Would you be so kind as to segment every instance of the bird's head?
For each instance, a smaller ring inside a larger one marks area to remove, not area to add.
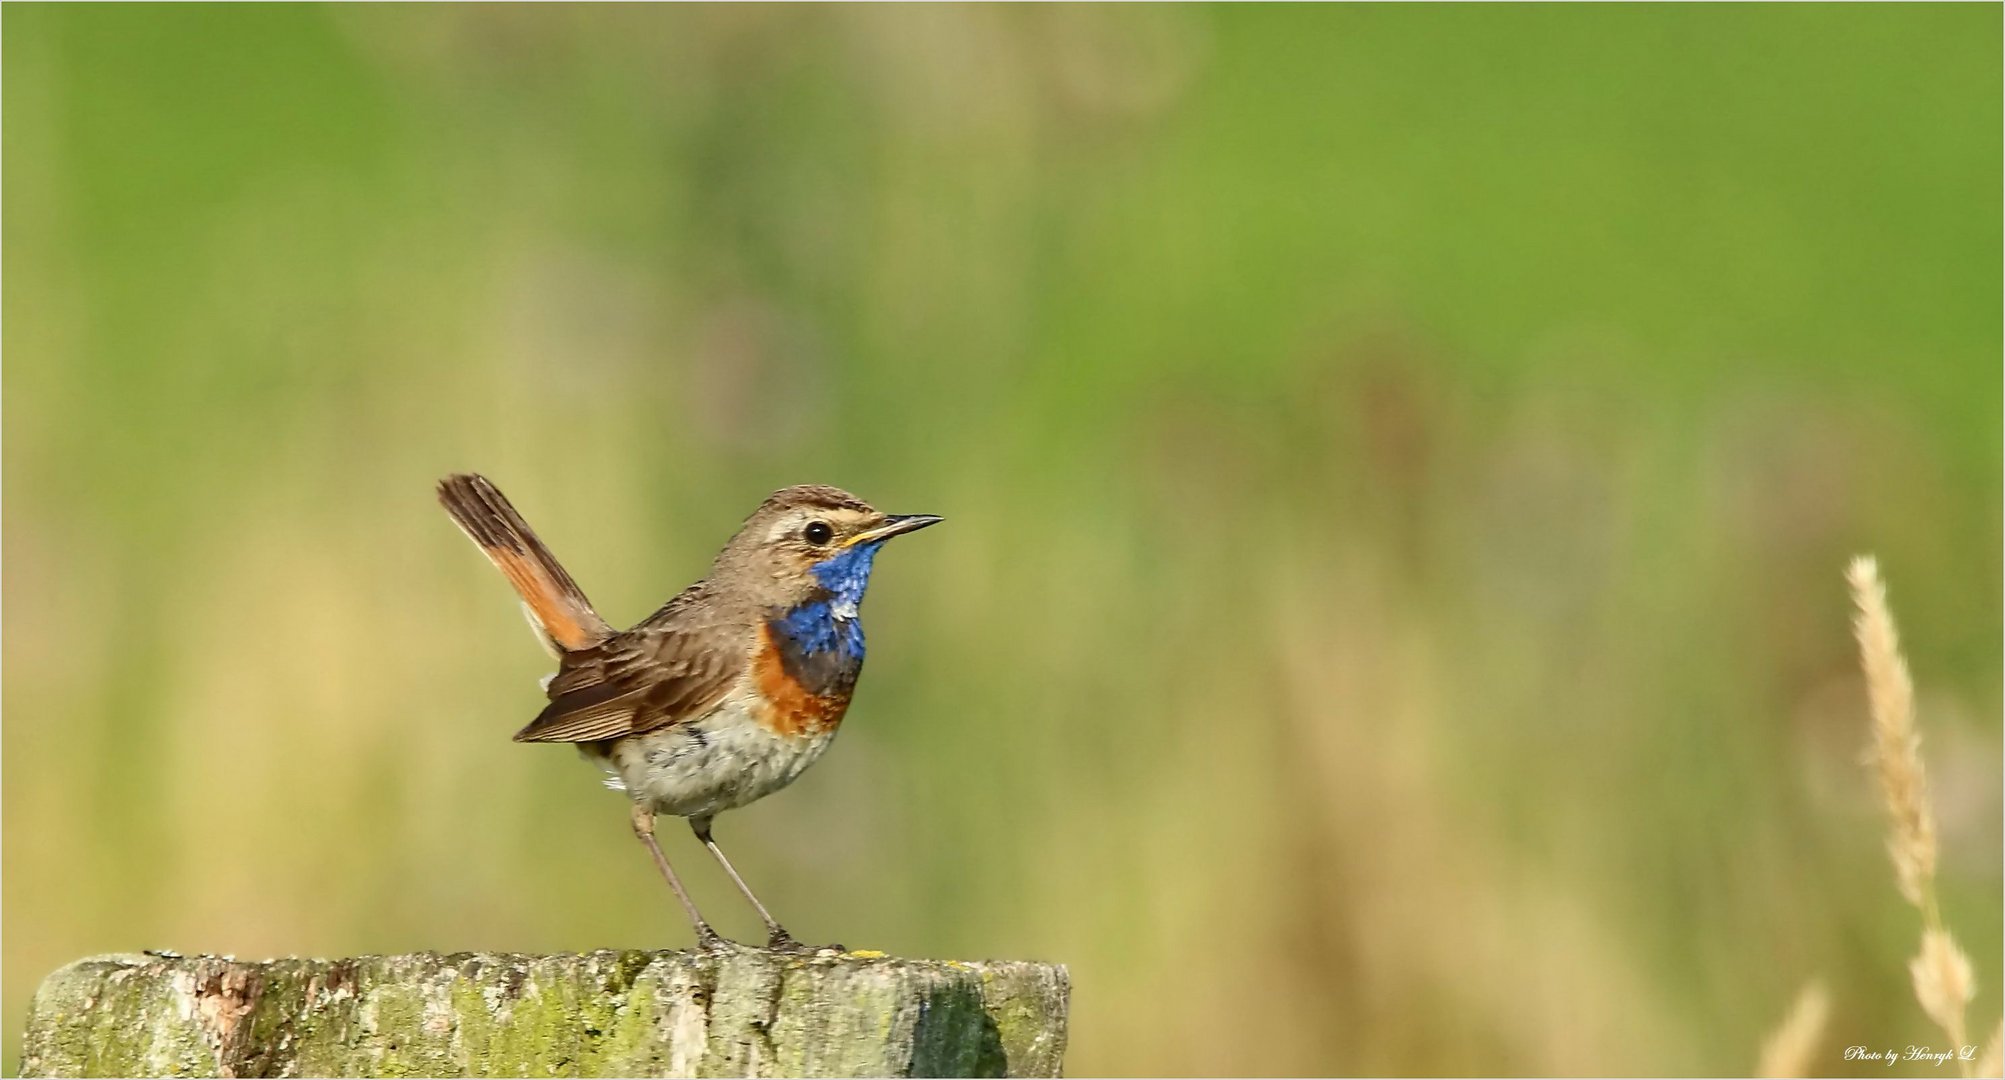
[[[767,608],[785,611],[804,603],[827,601],[851,617],[868,581],[878,549],[889,539],[942,521],[934,515],[886,515],[842,489],[821,485],[799,485],[775,492],[751,515],[717,558],[716,573],[727,576],[765,602]]]

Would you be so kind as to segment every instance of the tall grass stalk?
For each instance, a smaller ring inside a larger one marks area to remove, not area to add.
[[[1868,555],[1853,559],[1846,574],[1857,611],[1853,622],[1869,697],[1873,737],[1872,758],[1891,825],[1888,846],[1901,893],[1923,915],[1921,950],[1908,964],[1915,995],[1925,1014],[1944,1031],[1956,1051],[1966,1045],[1965,1013],[1976,988],[1971,962],[1944,926],[1934,886],[1938,852],[1936,825],[1920,750],[1920,736],[1915,715],[1913,684],[1875,560]],[[1980,1075],[1977,1061],[1962,1062],[1965,1076]]]

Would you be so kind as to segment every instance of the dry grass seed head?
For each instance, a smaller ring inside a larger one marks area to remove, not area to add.
[[[2001,1019],[1977,1061],[1972,1075],[1979,1077],[1997,1077],[2005,1074],[2005,1019]]]
[[[1974,992],[1974,977],[1970,960],[1955,943],[1948,931],[1938,928],[1929,928],[1924,931],[1921,951],[1909,964],[1916,996],[1925,1013],[1960,1047],[1964,1038],[1964,1011]]]
[[[1764,1042],[1756,1075],[1770,1078],[1815,1076],[1818,1071],[1813,1068],[1816,1051],[1823,1039],[1830,1008],[1829,995],[1820,983],[1813,981],[1803,988],[1787,1016]]]
[[[1915,718],[1913,682],[1900,648],[1898,636],[1874,558],[1858,557],[1848,566],[1847,577],[1857,609],[1854,624],[1870,701],[1873,735],[1873,759],[1892,826],[1888,845],[1903,897],[1926,912],[1930,909],[1937,856],[1936,824],[1928,801],[1926,776],[1919,750],[1920,738]]]

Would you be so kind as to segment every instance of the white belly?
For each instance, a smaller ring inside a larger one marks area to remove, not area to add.
[[[703,817],[748,804],[789,785],[822,754],[834,737],[834,729],[812,735],[785,735],[770,730],[749,715],[742,698],[735,693],[705,717],[663,730],[626,738],[612,745],[608,756],[596,759],[636,801],[649,802],[657,813],[686,817]]]

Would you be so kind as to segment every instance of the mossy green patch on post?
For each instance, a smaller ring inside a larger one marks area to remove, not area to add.
[[[1064,966],[1021,963],[985,964],[978,973],[984,1014],[995,1023],[998,1040],[1008,1065],[1006,1076],[1060,1076],[1067,1037],[1066,1025],[1048,1023],[1050,1015],[1069,1015],[1070,978]]]
[[[221,958],[142,954],[100,957],[72,964],[47,978],[32,1003],[21,1073],[31,1076],[176,1075],[477,1076],[651,1076],[1058,1075],[1065,1041],[1068,983],[1063,967],[1023,963],[950,963],[849,955],[785,956],[749,949],[720,954],[624,951],[539,956],[461,953],[246,963]]]
[[[72,964],[49,977],[31,1004],[22,1073],[31,1074],[35,1062],[48,1059],[74,1063],[75,1075],[132,1076],[177,1074],[215,1075],[219,1067],[214,1049],[204,1039],[192,1008],[181,1006],[182,983],[193,985],[196,973],[184,970],[178,980],[151,977],[152,955],[98,957]]]

